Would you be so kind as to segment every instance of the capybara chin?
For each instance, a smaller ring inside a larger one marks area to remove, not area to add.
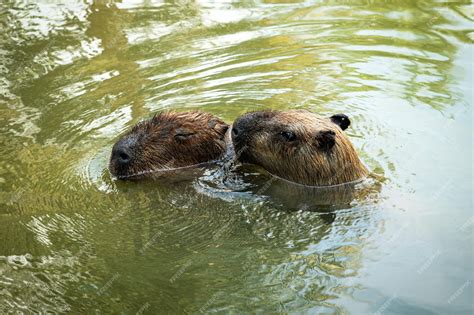
[[[139,123],[117,141],[113,147],[109,165],[109,169],[112,175],[120,179],[133,179],[147,177],[154,177],[161,171],[190,167],[219,159],[226,151],[225,135],[229,126],[218,118],[208,113],[194,111],[192,112],[161,112],[150,119]]]
[[[259,165],[272,174],[287,180],[301,184],[313,186],[332,186],[356,181],[365,177],[370,173],[360,160],[353,146],[343,131],[350,125],[350,120],[346,115],[340,114],[329,117],[323,117],[304,110],[289,110],[287,111],[261,111],[248,113],[241,116],[234,122],[232,129],[232,139],[237,159],[242,162]]]

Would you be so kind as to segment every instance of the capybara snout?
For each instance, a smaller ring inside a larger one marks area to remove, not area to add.
[[[136,147],[137,143],[137,137],[132,134],[131,135],[127,135],[120,139],[113,147],[110,161],[110,165],[114,167],[112,169],[116,174],[126,173],[126,170],[132,166],[135,161],[137,149]]]

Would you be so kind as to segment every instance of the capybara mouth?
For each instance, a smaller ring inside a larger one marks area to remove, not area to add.
[[[247,150],[248,146],[246,142],[247,142],[245,137],[239,136],[234,135],[234,132],[232,132],[232,141],[234,148],[235,155],[235,159],[240,161],[243,162],[247,162],[243,160],[248,160],[248,155]],[[231,130],[234,131],[234,129]]]
[[[167,170],[149,170],[136,172],[125,169],[121,170],[120,168],[113,167],[109,167],[109,171],[112,176],[113,179],[120,180],[138,180],[157,177],[161,174]]]
[[[124,165],[119,162],[112,157],[109,163],[109,171],[113,179],[122,180],[135,180],[142,179],[155,176],[153,175],[161,170],[156,170],[152,169],[148,170],[136,170],[133,164]]]
[[[112,178],[121,180],[126,179],[132,176],[128,171],[117,166],[115,162],[111,159],[110,163],[109,161],[109,166],[108,168]]]
[[[238,143],[234,143],[235,153],[235,159],[241,162],[242,163],[254,163],[254,160],[251,155],[248,149],[248,145],[243,141],[241,143],[237,142]]]
[[[235,159],[243,163],[256,163],[251,153],[250,142],[249,134],[250,136],[250,130],[249,125],[253,124],[253,117],[247,114],[237,119],[232,128],[231,133],[231,137],[234,148],[235,154]]]

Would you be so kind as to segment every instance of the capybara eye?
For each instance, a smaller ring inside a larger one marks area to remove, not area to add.
[[[293,132],[289,131],[283,131],[280,133],[285,139],[285,140],[289,141],[293,141],[296,140],[296,136]]]
[[[182,127],[184,128],[178,128],[175,132],[175,139],[178,140],[182,141],[187,139],[196,134],[196,133],[194,130],[186,128]]]
[[[175,139],[178,140],[183,141],[187,139],[188,139],[196,133],[179,133],[175,135]]]

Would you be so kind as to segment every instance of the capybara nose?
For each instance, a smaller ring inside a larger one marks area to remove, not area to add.
[[[237,126],[235,125],[233,126],[232,127],[232,136],[237,137],[240,133],[240,132]]]
[[[129,141],[120,141],[113,147],[112,154],[112,160],[119,166],[126,166],[130,164],[132,162],[133,158],[133,152],[128,142]]]
[[[123,149],[119,149],[117,153],[117,162],[122,165],[125,165],[129,163],[131,159],[131,158],[130,154]]]
[[[232,126],[232,129],[231,134],[233,139],[239,138],[240,139],[249,127],[249,122],[248,115],[244,115],[237,118],[237,119]]]

